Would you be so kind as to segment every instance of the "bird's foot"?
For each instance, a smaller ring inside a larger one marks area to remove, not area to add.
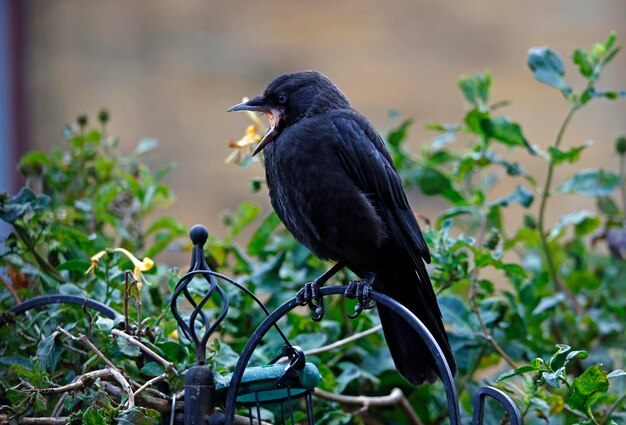
[[[319,291],[322,286],[324,285],[325,281],[321,281],[319,278],[311,282],[306,283],[302,289],[296,294],[296,303],[303,306],[307,305],[310,310],[315,313],[315,317],[311,319],[317,322],[321,321],[325,313],[322,296]]]
[[[372,309],[376,305],[371,301],[370,294],[370,289],[374,279],[375,275],[374,273],[369,273],[363,279],[349,282],[348,286],[344,294],[348,298],[353,299],[357,298],[357,303],[353,314],[348,314],[349,319],[354,319],[360,315],[365,310]]]

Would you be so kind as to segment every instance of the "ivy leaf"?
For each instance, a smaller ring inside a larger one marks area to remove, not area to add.
[[[571,408],[586,412],[590,407],[599,397],[601,393],[607,393],[609,386],[607,372],[602,369],[601,365],[597,364],[587,369],[582,375],[575,378],[572,382],[572,386],[573,390],[572,395],[568,398],[567,403]]]
[[[533,75],[537,80],[553,87],[558,88],[567,98],[571,93],[571,88],[563,79],[565,72],[563,62],[557,53],[546,47],[540,47],[538,48],[531,48],[528,52],[528,65],[533,73]]]
[[[17,195],[8,199],[0,197],[0,218],[6,222],[13,223],[23,216],[29,211],[37,211],[46,208],[50,202],[50,198],[46,195],[37,195],[29,189],[24,186]]]
[[[156,362],[147,362],[140,370],[140,372],[144,375],[148,376],[149,377],[155,377],[160,375],[164,373],[164,367],[160,364]]]
[[[105,425],[108,423],[106,419],[100,412],[100,411],[105,409],[100,409],[93,405],[92,405],[83,413],[82,418],[82,425]]]
[[[564,371],[564,367],[562,367],[553,372],[542,372],[542,376],[546,383],[549,385],[554,388],[558,388],[559,386],[559,378],[563,375]]]
[[[565,353],[571,350],[571,348],[569,345],[561,344],[557,344],[556,347],[557,347],[557,351],[549,358],[548,363],[548,367],[551,368],[553,360],[560,355]]]
[[[584,170],[575,174],[561,185],[556,191],[566,193],[575,193],[580,195],[593,197],[604,196],[609,196],[621,184],[621,178],[618,174],[600,169],[592,169],[588,170]]]
[[[140,348],[135,345],[131,344],[126,338],[122,337],[117,337],[116,340],[117,345],[121,352],[128,356],[135,357],[141,354]]]

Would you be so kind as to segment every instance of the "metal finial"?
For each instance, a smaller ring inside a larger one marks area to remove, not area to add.
[[[204,246],[208,238],[209,234],[207,228],[204,226],[199,224],[195,225],[190,229],[189,236],[191,240],[195,246]]]

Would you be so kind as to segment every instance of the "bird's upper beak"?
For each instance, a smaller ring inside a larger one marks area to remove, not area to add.
[[[253,156],[257,155],[260,152],[271,142],[276,139],[281,130],[282,124],[281,120],[284,114],[284,110],[267,105],[266,99],[262,96],[258,96],[254,98],[236,105],[228,109],[227,112],[238,111],[249,111],[262,112],[266,114],[270,123],[270,128],[258,145],[252,155]]]
[[[265,105],[265,100],[263,96],[258,96],[252,99],[238,104],[233,106],[227,110],[227,112],[240,111],[252,111],[265,112],[270,109]]]

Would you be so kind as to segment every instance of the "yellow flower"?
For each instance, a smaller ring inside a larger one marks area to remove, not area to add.
[[[154,267],[154,262],[151,258],[146,257],[141,261],[131,253],[127,250],[123,248],[116,248],[112,251],[122,253],[130,259],[134,266],[133,274],[137,282],[138,288],[141,289],[142,281],[142,272],[148,271]],[[87,274],[94,271],[97,265],[102,257],[108,253],[104,250],[99,252],[90,258],[91,265],[85,274]]]
[[[229,147],[235,150],[225,159],[225,165],[233,161],[239,163],[253,152],[253,146],[257,144],[262,138],[261,134],[266,132],[267,128],[259,118],[257,114],[247,110],[247,114],[254,124],[247,127],[244,136],[238,140],[231,140],[229,143]],[[243,98],[244,102],[248,100],[247,98]]]
[[[107,250],[103,250],[94,255],[90,258],[91,263],[92,263],[85,273],[86,274],[90,274],[88,273],[94,272],[97,265],[102,257],[107,254]]]

